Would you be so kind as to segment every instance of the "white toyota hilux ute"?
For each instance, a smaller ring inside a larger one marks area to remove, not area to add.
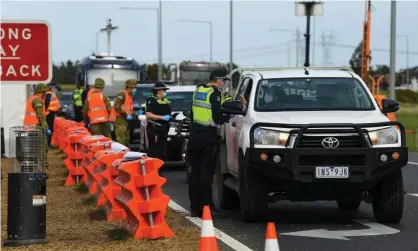
[[[356,210],[362,202],[372,203],[375,217],[378,222],[399,222],[402,217],[404,192],[401,168],[408,163],[408,150],[405,143],[405,131],[403,125],[396,121],[390,121],[385,114],[395,112],[400,108],[396,101],[388,99],[383,100],[381,110],[363,80],[349,68],[307,68],[235,69],[230,75],[241,73],[233,102],[224,103],[225,110],[243,110],[221,127],[221,141],[216,175],[217,201],[222,209],[239,209],[244,220],[257,220],[265,214],[269,203],[283,200],[298,201],[336,201],[340,210]],[[244,107],[239,101],[244,99]],[[227,90],[232,87],[227,84]]]

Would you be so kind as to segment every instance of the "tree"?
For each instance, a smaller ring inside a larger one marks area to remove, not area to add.
[[[355,49],[349,62],[350,65],[353,70],[356,74],[361,75],[361,54],[362,42],[360,42],[358,46]]]

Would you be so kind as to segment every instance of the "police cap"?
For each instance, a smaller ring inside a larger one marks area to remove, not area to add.
[[[150,89],[153,90],[169,90],[169,88],[165,87],[167,86],[162,83],[157,83],[154,85],[155,86]]]
[[[211,73],[209,77],[210,81],[214,81],[218,79],[226,80],[224,79],[226,79],[227,71],[224,69],[218,69],[211,72]]]

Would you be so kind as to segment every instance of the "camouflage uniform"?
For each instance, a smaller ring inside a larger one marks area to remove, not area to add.
[[[104,122],[106,123],[99,123],[90,125],[90,131],[92,135],[102,135],[108,138],[112,138],[111,135],[110,130],[110,126],[109,122]],[[96,78],[95,81],[94,88],[99,89],[104,89],[105,85],[104,79],[100,78]],[[83,116],[85,121],[89,121],[88,113],[89,107],[88,99],[86,99],[83,109]],[[109,99],[107,96],[103,95],[104,102],[109,115],[110,115],[112,107]],[[92,90],[96,92],[98,91],[96,90]]]
[[[43,137],[41,145],[42,151],[42,158],[44,163],[44,167],[48,167],[47,155],[48,149],[48,137],[46,133],[45,133],[48,129],[48,125],[45,117],[44,110],[44,106],[43,102],[39,99],[34,99],[32,102],[32,106],[34,109],[39,122],[38,127],[39,125],[42,129],[44,134]],[[36,86],[35,90],[35,94],[41,93],[45,93],[50,89],[45,85],[47,84],[40,83]]]
[[[127,120],[126,119],[127,114],[122,110],[122,106],[125,102],[125,93],[124,91],[120,91],[117,95],[115,99],[114,106],[116,112],[122,116],[116,116],[115,127],[115,131],[116,141],[126,146],[128,146],[130,141],[130,135],[129,124]],[[136,86],[138,81],[133,79],[129,79],[131,80],[127,80],[125,84],[126,88],[136,88]],[[132,96],[132,92],[130,95]],[[132,116],[134,115],[133,113]]]

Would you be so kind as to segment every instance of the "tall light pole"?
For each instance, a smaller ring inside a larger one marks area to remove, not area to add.
[[[390,40],[390,98],[394,100],[395,99],[396,71],[396,2],[397,1],[393,0],[391,2],[391,11]]]
[[[311,17],[314,16],[322,16],[323,10],[323,3],[321,2],[309,1],[303,1],[301,2],[295,2],[295,12],[296,16],[305,16],[307,17],[306,24],[306,31],[305,38],[306,36],[305,58],[305,62],[304,66],[309,68],[310,64],[309,62],[310,50],[310,36]]]
[[[100,29],[100,32],[106,32],[107,34],[107,52],[109,56],[111,53],[111,34],[114,30],[118,29],[118,27],[111,24],[111,20],[109,17],[107,20],[107,24],[105,28]]]
[[[407,35],[399,35],[397,36],[402,37],[406,39],[406,69],[407,67],[406,72],[406,80],[408,86],[410,83],[410,79],[409,62],[409,36]]]
[[[127,10],[146,11],[156,11],[157,15],[157,30],[158,56],[158,80],[162,80],[162,12],[162,2],[163,1],[159,0],[159,8],[147,8],[127,7],[121,7],[118,9],[123,10]]]
[[[177,21],[182,22],[195,23],[208,24],[210,29],[210,62],[212,62],[213,50],[213,40],[212,25],[212,21],[195,20],[179,20]]]
[[[233,0],[230,0],[230,40],[229,49],[229,53],[230,69],[228,70],[232,71],[233,69]]]

